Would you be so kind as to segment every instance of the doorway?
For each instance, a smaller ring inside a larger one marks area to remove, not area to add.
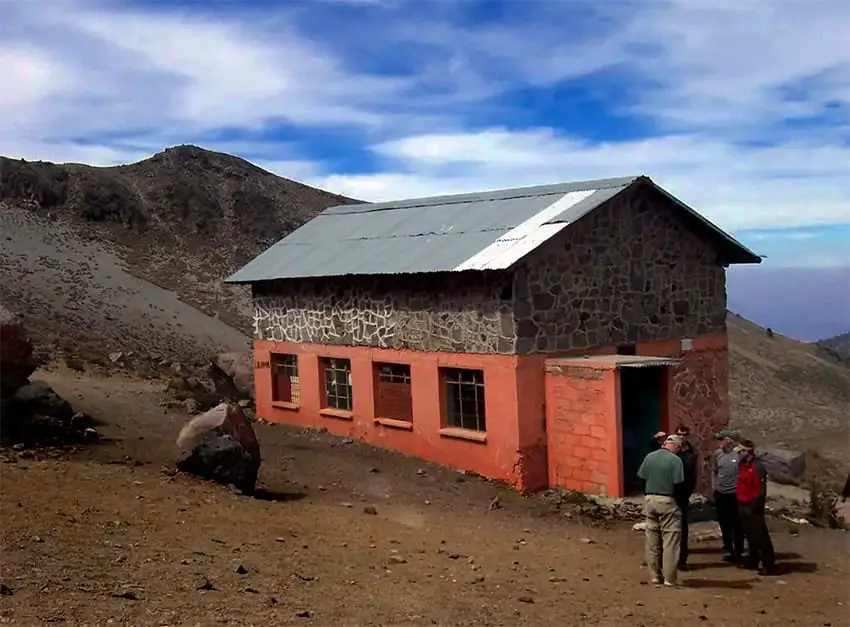
[[[619,368],[623,456],[622,460],[624,491],[625,495],[631,495],[641,491],[642,483],[636,475],[644,456],[649,452],[649,444],[653,435],[661,429],[666,422],[665,400],[666,368],[662,366],[621,367]]]

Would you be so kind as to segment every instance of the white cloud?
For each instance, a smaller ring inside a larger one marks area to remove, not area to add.
[[[51,2],[4,2],[0,39],[0,131],[0,155],[108,165],[140,159],[173,143],[195,143],[239,154],[276,173],[361,198],[383,199],[645,173],[728,229],[850,222],[850,47],[846,43],[850,4],[841,0],[715,0],[649,0],[639,3],[564,2],[506,3],[501,18],[469,23],[466,3],[398,3],[387,0],[306,1],[286,10],[224,5],[154,3],[129,9],[96,0],[58,0]],[[535,102],[557,111],[565,95],[545,92],[548,85],[591,88],[599,108],[640,115],[644,138],[590,142],[584,119],[535,119]],[[336,141],[362,151],[363,162],[346,171],[310,155],[331,155]],[[273,140],[294,127],[324,147],[300,153],[294,143]],[[539,90],[518,107],[510,92],[531,87]],[[816,116],[826,119],[801,128],[786,122]],[[605,81],[580,83],[603,72]]]
[[[548,129],[513,132],[500,128],[480,132],[413,136],[376,145],[375,151],[388,159],[388,166],[397,172],[354,176],[329,176],[315,182],[361,198],[375,200],[577,180],[645,174],[728,230],[850,221],[850,150],[829,144],[789,144],[777,147],[745,148],[704,135],[682,135],[643,140],[593,144],[557,135]]]

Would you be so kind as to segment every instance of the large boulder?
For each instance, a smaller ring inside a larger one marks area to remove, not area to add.
[[[260,450],[254,430],[240,407],[226,403],[222,403],[208,411],[193,418],[180,432],[177,443],[180,454],[177,464],[179,470],[193,474],[227,485],[232,485],[246,493],[253,493],[261,461]]]
[[[805,452],[794,450],[779,444],[762,447],[757,452],[758,457],[764,466],[771,481],[782,484],[796,484],[805,473],[806,467],[806,456]]]
[[[210,364],[207,372],[216,385],[216,389],[222,397],[236,400],[247,399],[254,400],[254,374],[252,358],[250,354],[234,352],[218,354]]]
[[[28,415],[40,415],[49,416],[63,422],[68,422],[73,417],[75,412],[70,404],[56,393],[47,382],[37,380],[27,384],[18,389],[12,399],[16,410]]]
[[[24,443],[53,442],[65,443],[87,438],[96,433],[91,427],[92,423],[91,417],[81,413],[75,413],[71,405],[57,394],[48,384],[42,381],[33,381],[21,387],[9,398],[4,401],[2,420],[2,438]]]
[[[38,368],[38,362],[33,353],[33,347],[26,334],[23,324],[11,312],[0,306],[0,398],[7,398],[11,396],[21,387],[27,384],[29,376]]]

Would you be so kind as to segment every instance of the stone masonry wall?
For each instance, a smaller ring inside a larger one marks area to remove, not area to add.
[[[725,330],[726,300],[724,269],[713,246],[696,235],[684,224],[678,211],[656,192],[639,188],[623,194],[565,231],[534,254],[519,268],[515,278],[517,341],[517,353],[554,353],[598,346],[696,336]]]
[[[730,402],[728,385],[729,369],[728,349],[724,346],[712,346],[701,350],[681,355],[682,365],[673,370],[673,387],[672,410],[670,418],[670,429],[681,423],[689,426],[691,430],[690,440],[699,453],[698,492],[708,494],[711,488],[709,458],[716,445],[715,432],[728,427],[730,420]]]
[[[365,346],[384,348],[475,353],[513,353],[515,344],[515,333],[512,315],[510,276],[477,276],[444,275],[410,278],[394,276],[374,278],[346,278],[343,282],[327,279],[288,281],[254,286],[254,332],[257,339],[289,342]]]

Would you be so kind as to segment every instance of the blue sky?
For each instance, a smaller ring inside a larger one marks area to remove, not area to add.
[[[359,198],[373,200],[645,173],[767,257],[766,266],[850,267],[850,183],[850,3],[840,0],[642,0],[638,2],[575,0],[428,0],[180,1],[0,0],[0,125],[0,155],[107,165],[138,160],[176,143],[192,143],[237,154],[279,174]]]

